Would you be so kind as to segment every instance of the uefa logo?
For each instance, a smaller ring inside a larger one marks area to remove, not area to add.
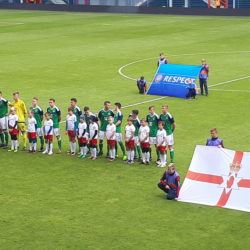
[[[155,76],[154,82],[157,83],[161,82],[164,78],[164,75],[160,74],[159,74]]]

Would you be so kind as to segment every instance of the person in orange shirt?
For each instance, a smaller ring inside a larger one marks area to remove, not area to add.
[[[13,102],[10,103],[10,106],[15,108],[17,116],[18,116],[18,129],[20,132],[20,134],[23,138],[23,149],[26,149],[27,143],[27,136],[26,129],[27,131],[26,125],[26,121],[28,113],[27,110],[25,103],[20,99],[20,95],[19,92],[14,92],[13,95]]]
[[[204,90],[205,88],[205,93],[207,97],[208,95],[208,87],[207,83],[209,72],[209,68],[208,64],[207,64],[205,59],[202,59],[201,64],[201,68],[199,76],[200,90],[200,94],[203,95],[204,95]]]

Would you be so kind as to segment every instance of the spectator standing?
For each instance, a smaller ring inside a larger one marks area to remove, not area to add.
[[[221,0],[216,0],[215,2],[216,4],[216,8],[220,8],[221,6]]]

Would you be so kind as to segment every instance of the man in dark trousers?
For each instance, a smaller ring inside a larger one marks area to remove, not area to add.
[[[205,88],[205,93],[207,97],[208,95],[208,89],[207,82],[209,71],[209,66],[207,64],[205,59],[202,59],[202,63],[201,66],[202,66],[199,76],[200,87],[200,91],[201,95],[204,95],[204,90]]]

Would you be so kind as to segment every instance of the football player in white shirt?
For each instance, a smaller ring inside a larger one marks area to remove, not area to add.
[[[135,132],[135,126],[133,124],[133,120],[132,118],[128,118],[127,121],[127,125],[125,127],[125,140],[127,155],[128,160],[127,161],[128,164],[133,164],[134,162],[134,158],[135,140],[134,136]]]
[[[160,157],[160,161],[158,165],[156,166],[161,167],[165,167],[167,162],[167,134],[165,128],[164,130],[164,126],[163,122],[160,121],[158,124],[158,128],[156,140],[157,144],[157,150],[159,151]]]
[[[115,149],[117,141],[116,140],[116,125],[114,123],[114,119],[111,115],[108,119],[108,123],[109,123],[106,128],[106,135],[107,141],[109,152],[109,159],[110,161],[114,161],[116,154],[116,149]]]
[[[69,107],[68,110],[68,114],[66,118],[66,129],[65,134],[68,135],[69,139],[70,149],[70,153],[73,157],[76,153],[76,149],[77,147],[76,140],[77,122],[76,114],[75,116],[74,111],[72,107]]]
[[[141,119],[141,125],[139,129],[139,141],[141,146],[142,154],[142,164],[147,164],[148,166],[150,159],[150,150],[149,135],[150,129],[146,122],[146,119]]]
[[[10,113],[8,117],[8,126],[9,132],[11,139],[11,149],[7,150],[10,151],[12,151],[17,152],[18,144],[18,132],[19,134],[18,127],[18,117],[16,113],[16,110],[13,106],[10,110]]]
[[[98,137],[98,126],[97,121],[98,121],[97,117],[93,116],[94,117],[91,117],[89,129],[89,144],[91,155],[90,159],[95,160],[96,160],[97,156],[97,147],[98,141],[97,143]]]
[[[34,117],[34,112],[32,111],[30,111],[28,115],[28,132],[27,134],[29,142],[29,152],[32,153],[36,152],[37,148],[37,122],[35,118]]]
[[[45,116],[45,119],[43,129],[44,135],[46,146],[45,152],[44,150],[43,153],[44,154],[52,155],[53,153],[53,122],[51,118],[51,114],[48,112],[46,112],[44,116]]]
[[[80,154],[79,158],[85,158],[88,151],[88,146],[87,148],[88,140],[88,136],[87,123],[86,123],[84,115],[81,115],[80,117],[80,121],[78,127],[78,142],[80,149]]]

